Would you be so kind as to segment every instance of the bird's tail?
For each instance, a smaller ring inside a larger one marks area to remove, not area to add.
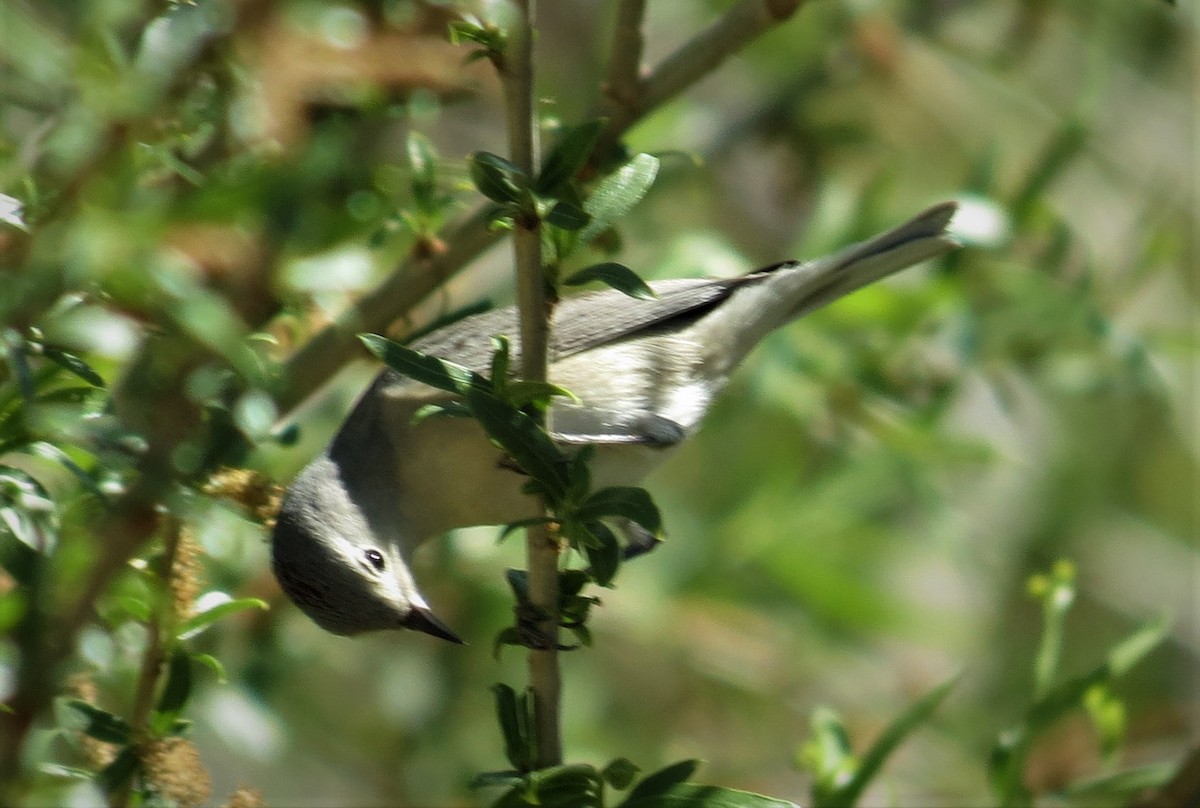
[[[942,255],[960,246],[946,230],[957,208],[955,202],[945,202],[928,209],[895,228],[832,255],[805,262],[783,264],[766,271],[761,282],[747,276],[747,283],[697,325],[703,330],[702,343],[713,348],[710,359],[717,374],[731,369],[772,330],[858,289],[914,264]]]

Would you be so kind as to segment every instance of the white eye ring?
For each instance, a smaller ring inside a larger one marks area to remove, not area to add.
[[[383,554],[374,547],[365,551],[364,555],[367,560],[377,572],[383,572],[386,566]]]

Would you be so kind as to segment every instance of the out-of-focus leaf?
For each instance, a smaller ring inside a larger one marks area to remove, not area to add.
[[[105,387],[105,381],[87,362],[75,355],[53,346],[45,345],[42,349],[43,356],[87,382],[94,387],[101,388]]]
[[[81,699],[68,699],[65,704],[83,716],[84,722],[78,729],[92,738],[108,743],[121,744],[128,744],[132,736],[132,730],[127,721],[92,704]]]
[[[572,180],[575,175],[586,163],[605,123],[604,119],[594,119],[564,130],[555,145],[545,157],[535,185],[535,190],[542,195],[553,195]]]
[[[53,444],[39,440],[27,446],[26,451],[30,454],[42,457],[60,465],[72,474],[89,493],[103,500],[107,498],[91,474],[76,463],[62,450]]]
[[[227,682],[227,675],[224,665],[214,656],[207,654],[194,654],[193,659],[197,662],[207,667],[216,674],[218,683],[223,684]]]
[[[701,762],[696,759],[688,759],[665,767],[648,775],[639,782],[630,793],[626,805],[631,805],[635,799],[641,799],[648,798],[665,793],[674,787],[687,781],[695,773]]]
[[[814,805],[843,806],[847,808],[856,804],[864,791],[890,756],[907,737],[928,719],[949,693],[958,680],[957,676],[933,689],[893,720],[854,768],[852,776],[844,782],[837,782],[835,793],[823,795],[825,799],[814,799]]]
[[[411,131],[406,139],[406,151],[411,172],[411,186],[414,202],[421,211],[427,213],[436,212],[438,204],[437,195],[437,154],[430,140],[419,132]]]
[[[184,621],[179,632],[178,639],[183,640],[194,637],[206,629],[216,621],[233,614],[251,609],[258,609],[267,610],[270,606],[264,601],[257,598],[243,598],[227,600],[198,613]]]
[[[685,783],[674,786],[667,791],[651,797],[634,799],[632,796],[621,804],[619,808],[798,808],[796,803],[759,794],[727,788],[689,783]]]
[[[563,282],[567,285],[581,285],[594,281],[603,283],[629,296],[646,300],[656,299],[656,295],[648,284],[630,268],[617,262],[605,262],[590,266],[573,274]]]
[[[605,781],[618,790],[626,790],[640,772],[640,768],[625,757],[615,759],[605,766],[601,773]]]
[[[608,229],[615,220],[629,211],[646,195],[657,176],[660,161],[656,157],[645,153],[637,155],[624,165],[598,183],[584,204],[584,209],[592,218],[591,222],[579,232],[580,242],[586,242]]]
[[[799,762],[802,768],[812,773],[814,781],[812,790],[815,804],[822,805],[832,802],[840,785],[848,781],[853,775],[856,763],[847,733],[840,716],[829,707],[819,707],[814,710],[810,720],[811,736],[800,751]]]
[[[1075,782],[1057,792],[1058,796],[1081,806],[1096,803],[1106,804],[1117,799],[1128,798],[1150,789],[1160,788],[1170,781],[1175,771],[1174,765],[1169,763],[1157,763],[1145,765]]]
[[[169,661],[167,671],[167,678],[156,708],[159,713],[167,715],[173,715],[183,708],[190,696],[192,687],[192,679],[191,658],[187,651],[181,646],[177,646]]]
[[[116,758],[97,775],[97,782],[105,792],[111,793],[122,787],[136,774],[140,767],[140,761],[136,751],[133,747],[126,747],[118,754]]]

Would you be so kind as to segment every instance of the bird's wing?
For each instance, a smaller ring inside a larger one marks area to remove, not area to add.
[[[726,298],[735,286],[759,278],[763,269],[749,275],[728,279],[676,279],[652,282],[650,286],[658,296],[651,300],[633,298],[614,290],[592,292],[566,297],[556,306],[551,332],[552,358],[556,359],[575,354],[612,342],[635,332],[654,327],[680,316],[697,315]],[[519,359],[519,330],[516,309],[509,307],[465,318],[442,328],[414,342],[411,347],[416,350],[455,362],[480,372],[489,367],[493,350],[490,338],[501,333],[510,337],[514,365]]]

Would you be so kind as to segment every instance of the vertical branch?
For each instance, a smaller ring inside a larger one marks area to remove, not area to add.
[[[164,623],[174,623],[173,617],[168,617],[168,610],[175,610],[169,583],[179,546],[182,525],[177,517],[169,517],[166,526],[163,555],[158,561],[157,575],[159,586],[158,599],[151,618],[147,624],[148,640],[139,672],[130,719],[133,735],[133,742],[143,747],[149,740],[149,721],[164,663],[166,658],[164,640]],[[131,802],[133,783],[132,777],[110,796],[110,805],[114,808],[122,808]]]
[[[546,767],[562,763],[562,748],[559,712],[561,681],[558,659],[558,541],[546,526],[530,527],[527,533],[528,598],[537,616],[537,633],[540,647],[529,649],[529,674],[534,706],[538,767]],[[542,265],[540,221],[530,201],[515,221],[513,239],[520,319],[521,375],[526,380],[545,381],[548,369],[549,308]],[[502,77],[505,94],[507,125],[511,160],[532,179],[537,167],[537,121],[534,108],[532,51],[536,0],[514,0],[518,13],[503,60]]]
[[[604,90],[606,107],[610,109],[614,107],[635,108],[638,102],[641,60],[643,51],[642,23],[647,0],[621,0],[618,6],[617,15],[610,51],[610,58]]]

